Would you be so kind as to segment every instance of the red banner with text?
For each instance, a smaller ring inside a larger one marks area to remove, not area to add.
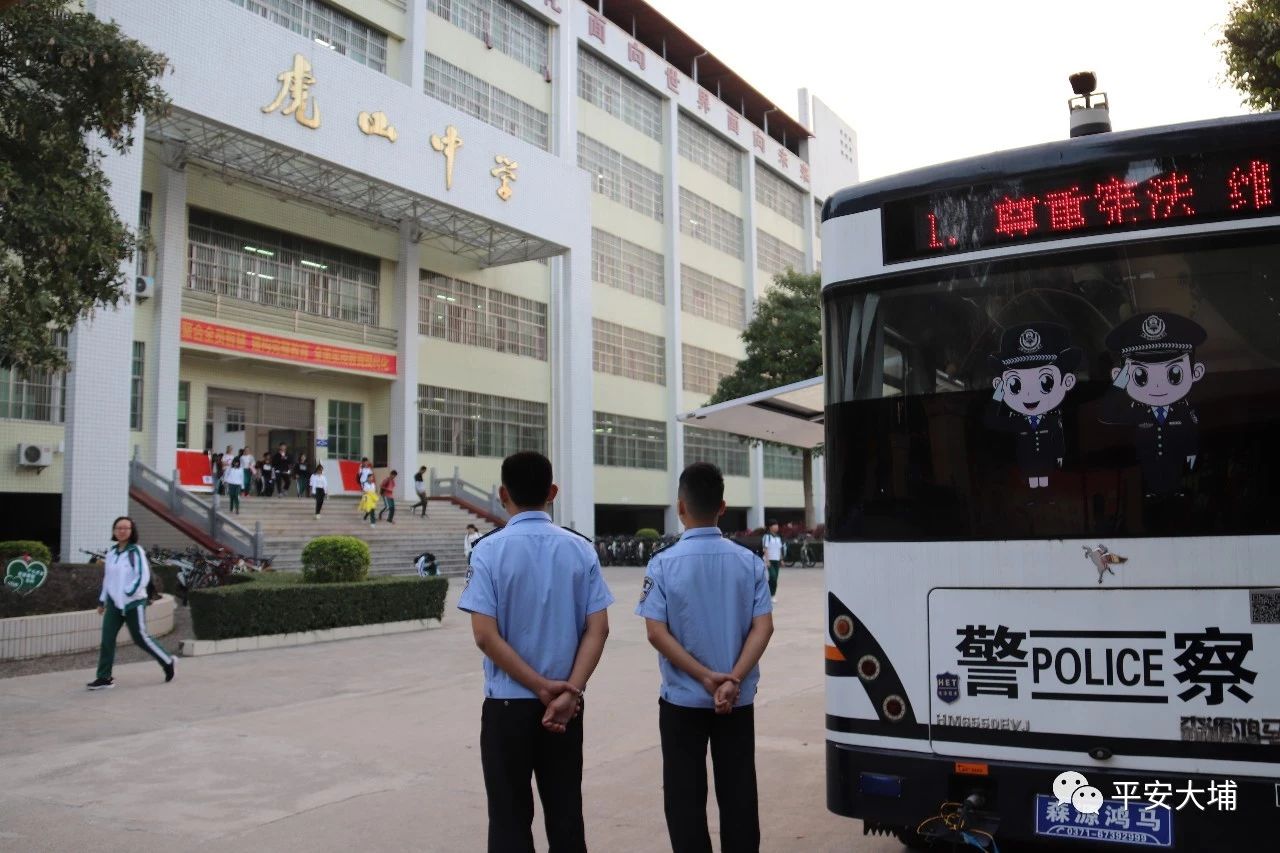
[[[212,348],[343,370],[394,376],[397,372],[397,359],[395,355],[322,344],[239,329],[184,317],[181,322],[181,342]]]

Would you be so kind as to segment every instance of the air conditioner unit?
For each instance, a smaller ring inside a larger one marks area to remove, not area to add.
[[[141,299],[152,297],[155,293],[156,286],[154,277],[150,276],[137,276],[135,280],[135,297]]]
[[[18,445],[18,463],[19,467],[43,468],[51,465],[53,461],[53,450],[52,446],[22,443]]]

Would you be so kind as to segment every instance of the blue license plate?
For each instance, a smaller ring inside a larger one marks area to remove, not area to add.
[[[1055,796],[1038,794],[1035,799],[1035,834],[1047,837],[1158,848],[1171,848],[1173,839],[1171,810],[1140,801],[1105,800],[1101,809],[1095,814],[1082,813],[1069,803],[1060,803]]]

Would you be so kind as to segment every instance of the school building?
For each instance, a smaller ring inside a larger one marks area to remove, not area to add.
[[[67,336],[67,373],[0,372],[0,437],[15,455],[0,468],[1,538],[36,535],[60,544],[64,557],[104,543],[112,517],[125,512],[130,458],[199,490],[203,450],[248,446],[259,455],[283,441],[327,464],[369,456],[381,468],[397,468],[406,494],[420,464],[487,488],[497,482],[501,458],[521,448],[549,454],[562,489],[555,520],[590,535],[678,527],[671,508],[679,471],[688,461],[713,460],[727,474],[728,527],[759,525],[767,512],[798,514],[802,503],[800,456],[774,448],[750,448],[731,435],[679,425],[674,417],[701,405],[744,353],[739,336],[755,304],[780,270],[816,270],[821,254],[817,231],[824,196],[858,180],[854,131],[805,89],[794,119],[645,2],[624,0],[86,0],[85,8],[170,58],[171,112],[138,121],[135,148],[104,163],[119,216],[145,238],[130,275],[137,293],[117,310],[101,310]]]

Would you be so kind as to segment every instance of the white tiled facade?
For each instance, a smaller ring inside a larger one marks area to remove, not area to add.
[[[0,437],[9,448],[28,442],[55,447],[54,465],[41,471],[0,464],[2,494],[62,493],[61,550],[67,556],[102,543],[111,520],[127,508],[126,462],[134,452],[162,474],[174,469],[176,452],[249,440],[260,456],[273,429],[293,429],[327,465],[331,453],[375,456],[384,435],[386,466],[399,469],[406,494],[419,464],[485,487],[497,481],[502,453],[529,443],[551,455],[561,487],[556,520],[586,533],[643,517],[676,529],[668,507],[687,454],[676,414],[706,403],[707,393],[685,388],[684,352],[696,354],[699,380],[743,357],[737,304],[748,314],[780,264],[818,265],[813,184],[831,189],[856,179],[856,158],[843,170],[839,155],[853,131],[814,98],[814,139],[775,139],[587,4],[566,0],[99,0],[88,7],[169,58],[173,114],[137,126],[138,146],[104,162],[119,215],[132,228],[148,217],[150,243],[138,271],[155,277],[155,295],[98,313],[70,336],[65,425],[14,406],[0,410]],[[743,448],[747,464],[727,479],[726,501],[755,525],[769,509],[799,508],[803,497],[792,466],[772,464],[767,478],[760,449]],[[593,327],[624,329],[623,340],[660,340],[660,373],[642,369],[646,353],[624,347],[612,372],[593,371]],[[298,116],[285,114],[294,97],[269,111],[290,71],[306,66],[311,76]],[[596,450],[596,431],[634,428],[646,452]],[[135,341],[143,348],[140,429],[130,429],[130,370]],[[665,423],[665,470],[652,469],[654,423]],[[397,138],[367,134],[369,113],[384,113]],[[356,293],[366,293],[369,322],[347,320]],[[491,414],[470,419],[455,408],[465,396]],[[448,127],[461,139],[446,186]],[[841,173],[822,183],[809,166],[820,161]],[[221,242],[192,244],[196,220]],[[506,199],[498,193],[505,162],[515,163]],[[645,458],[644,467],[596,464]],[[682,293],[683,269],[698,294]],[[809,97],[802,93],[801,120],[809,120]]]

